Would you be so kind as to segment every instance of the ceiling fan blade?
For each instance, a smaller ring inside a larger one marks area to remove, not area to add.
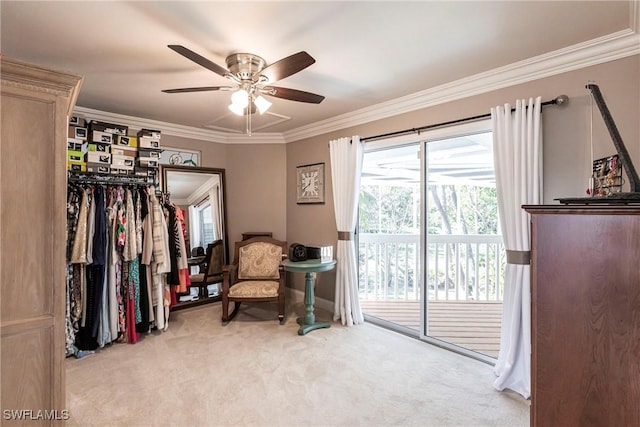
[[[168,45],[168,47],[176,52],[198,64],[208,69],[221,76],[226,77],[228,73],[227,69],[220,66],[192,51],[191,50],[180,45]]]
[[[230,90],[234,88],[227,86],[215,86],[213,87],[200,87],[186,88],[172,89],[162,90],[162,92],[167,93],[177,93],[198,92],[209,91],[226,90]]]
[[[261,75],[267,78],[269,82],[274,82],[283,79],[300,71],[315,63],[315,59],[306,52],[302,51],[282,59],[268,66],[255,77],[255,82]]]
[[[264,87],[262,92],[266,95],[280,98],[294,101],[318,104],[322,102],[326,97],[308,92],[287,88],[271,86],[266,86],[268,87]]]

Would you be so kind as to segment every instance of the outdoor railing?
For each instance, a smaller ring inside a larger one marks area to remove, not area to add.
[[[468,300],[477,301],[503,301],[503,272],[506,259],[501,235],[428,235],[426,267],[427,271],[427,288],[429,300],[454,301]],[[360,298],[368,300],[420,300],[421,282],[419,244],[420,236],[403,234],[377,234],[359,233],[358,237],[359,247],[359,286]]]

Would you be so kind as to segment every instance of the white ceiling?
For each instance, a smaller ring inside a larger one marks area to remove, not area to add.
[[[1,53],[12,58],[79,74],[85,77],[76,105],[86,108],[203,129],[212,129],[212,124],[228,126],[230,132],[243,132],[244,123],[228,121],[229,92],[166,94],[160,90],[171,88],[226,85],[230,82],[167,48],[168,44],[180,44],[223,66],[229,53],[248,52],[262,56],[269,64],[299,51],[307,51],[317,62],[296,74],[280,81],[276,85],[321,94],[327,98],[319,105],[270,98],[275,116],[253,118],[253,130],[269,123],[281,121],[260,131],[281,134],[441,85],[631,28],[639,7],[632,1],[413,1],[242,2],[165,1],[109,2],[38,2],[1,0]]]

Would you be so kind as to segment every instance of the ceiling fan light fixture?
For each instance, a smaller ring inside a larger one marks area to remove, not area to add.
[[[231,91],[236,90],[231,96],[231,103],[228,107],[230,111],[239,116],[246,115],[246,133],[251,136],[251,115],[258,111],[263,115],[273,104],[262,96],[262,94],[292,101],[319,104],[323,100],[324,96],[289,88],[266,86],[267,83],[281,80],[299,72],[315,63],[315,59],[306,52],[301,51],[268,65],[262,57],[248,53],[237,53],[229,55],[226,59],[226,68],[218,65],[206,58],[183,46],[177,45],[167,45],[175,52],[222,77],[229,79],[234,83],[235,87],[221,86],[196,87],[162,90],[166,93],[178,93],[212,91]]]
[[[235,114],[239,116],[243,116],[245,111],[245,107],[232,103],[228,107],[229,110]]]
[[[270,107],[272,103],[262,96],[258,95],[259,96],[255,97],[253,101],[258,110],[260,114],[264,114]]]
[[[245,108],[248,106],[249,102],[249,95],[247,91],[243,89],[240,89],[232,94],[231,98],[232,104],[236,106],[241,108]]]

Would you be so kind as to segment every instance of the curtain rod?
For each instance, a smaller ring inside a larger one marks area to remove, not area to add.
[[[478,120],[491,117],[490,112],[485,114],[440,123],[428,125],[416,128],[407,129],[384,134],[377,135],[361,138],[361,142],[366,142],[413,133],[419,133],[430,129],[443,127],[456,124]],[[542,101],[541,106],[552,105],[561,105],[566,104],[569,100],[568,95],[561,95],[552,100],[543,102]],[[515,111],[514,107],[511,111]]]

